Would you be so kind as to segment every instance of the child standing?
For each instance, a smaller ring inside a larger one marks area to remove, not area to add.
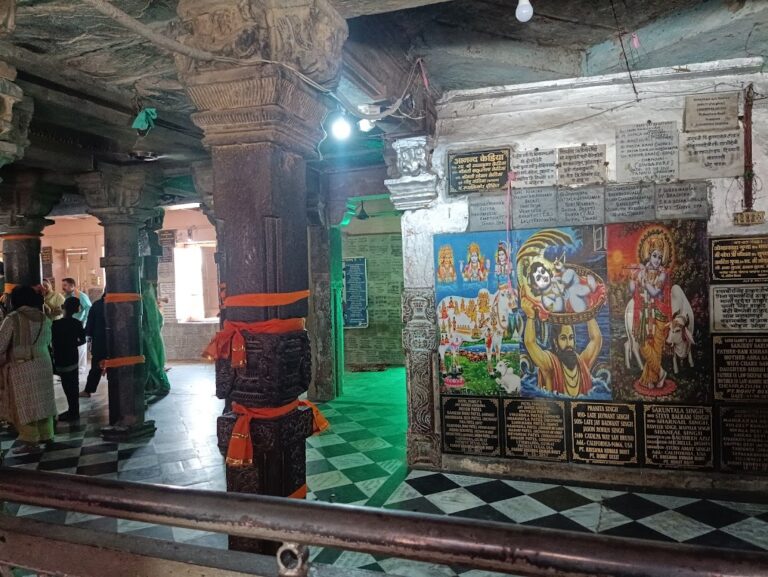
[[[57,417],[61,421],[73,421],[79,419],[79,393],[78,347],[86,342],[85,331],[80,320],[74,317],[80,310],[80,300],[76,297],[68,297],[63,304],[64,317],[53,322],[52,333],[52,342],[54,366],[55,372],[60,376],[62,385],[68,404],[68,410]]]

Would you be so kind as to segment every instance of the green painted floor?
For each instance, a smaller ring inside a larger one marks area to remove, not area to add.
[[[308,499],[332,502],[381,507],[406,477],[405,452],[407,422],[406,403],[405,368],[399,367],[380,372],[358,373],[346,373],[343,394],[333,401],[318,405],[331,424],[330,431],[308,439],[307,454],[307,478],[309,490]]]

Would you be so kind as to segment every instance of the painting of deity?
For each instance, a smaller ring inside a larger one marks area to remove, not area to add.
[[[611,399],[609,345],[602,338],[609,328],[604,279],[606,274],[604,247],[595,245],[595,229],[600,239],[605,239],[603,226],[553,229],[472,233],[435,236],[437,316],[440,334],[439,348],[441,385],[444,392],[489,395],[570,398]],[[457,275],[453,262],[455,254],[461,255]]]
[[[606,336],[609,329],[609,314],[606,302],[604,234],[603,227],[583,227],[517,231],[518,245],[516,263],[520,300],[522,332],[521,355],[521,392],[523,396],[611,400],[610,345]]]
[[[706,225],[704,221],[687,220],[681,221],[609,225],[607,237],[608,251],[608,268],[610,287],[613,371],[616,395],[620,400],[643,400],[705,402],[709,399],[710,382],[707,340],[708,336],[708,304],[707,285],[708,271]]]

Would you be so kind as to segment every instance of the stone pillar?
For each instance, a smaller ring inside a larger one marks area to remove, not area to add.
[[[8,293],[12,287],[24,285],[35,286],[40,284],[42,280],[40,255],[41,249],[41,236],[44,228],[54,222],[45,218],[51,211],[61,195],[60,190],[42,182],[41,174],[34,172],[14,172],[7,176],[0,189],[0,235],[3,240],[3,257],[5,272],[5,285]]]
[[[333,356],[333,370],[336,394],[343,395],[345,367],[343,295],[344,288],[343,271],[343,253],[342,234],[340,226],[333,226],[329,231],[330,276],[331,331],[333,342],[332,346]]]
[[[14,285],[37,285],[41,283],[40,238],[43,228],[52,222],[44,218],[61,195],[42,186],[40,174],[29,172],[5,175],[5,183],[0,190],[0,234],[3,238],[3,258],[5,269],[5,283],[9,289]],[[29,142],[27,135],[33,111],[33,100],[24,97],[22,90],[15,83],[16,69],[0,61],[0,167],[10,164],[22,157]]]
[[[437,176],[429,171],[429,142],[427,137],[414,137],[393,142],[393,147],[396,153],[396,166],[389,166],[394,177],[385,181],[395,208],[407,212],[403,219],[403,256],[406,279],[403,297],[403,343],[406,354],[408,417],[407,450],[408,465],[438,469],[441,461],[439,426],[435,418],[438,360],[438,337],[434,287],[409,286],[408,271],[415,266],[421,266],[424,254],[413,254],[408,248],[407,240],[410,232],[406,227],[413,212],[426,207],[437,198]]]
[[[176,55],[179,76],[197,110],[192,120],[206,132],[204,142],[211,150],[215,216],[224,222],[219,233],[228,296],[278,294],[308,289],[306,195],[306,157],[312,156],[323,135],[321,124],[328,110],[325,98],[288,69],[273,65],[233,66],[227,63],[194,62]],[[244,11],[240,5],[224,0],[180,0],[177,9],[181,22],[180,41],[231,58],[261,58],[288,64],[325,86],[332,87],[337,80],[341,62],[341,49],[347,33],[346,24],[326,0],[251,0]],[[217,393],[245,407],[276,408],[290,404],[307,390],[311,377],[309,340],[305,330],[273,335],[245,330],[246,367],[234,369],[228,360],[217,361]],[[301,491],[305,484],[305,440],[312,432],[312,412],[295,409],[279,418],[253,420],[250,433],[255,455],[251,464],[227,467],[227,490],[286,497]],[[307,300],[281,306],[226,307],[226,321],[248,322],[306,317]],[[237,415],[229,412],[218,419],[219,446],[225,453]],[[230,538],[230,548],[258,552],[274,552],[276,544]]]
[[[78,183],[86,198],[90,213],[97,217],[104,228],[104,256],[100,263],[105,270],[108,295],[135,295],[128,298],[111,301],[107,298],[105,307],[108,357],[112,359],[135,359],[142,356],[142,310],[140,276],[139,233],[148,219],[155,215],[154,202],[160,189],[160,177],[154,172],[140,167],[121,167],[102,165],[100,171],[79,176]],[[109,426],[102,429],[102,436],[109,441],[124,441],[154,433],[154,422],[145,420],[145,367],[143,362],[131,362],[122,366],[107,369],[109,387]]]
[[[334,372],[333,328],[330,273],[330,240],[329,229],[323,223],[309,226],[309,252],[310,284],[312,291],[308,321],[308,328],[312,337],[312,380],[308,392],[308,399],[318,402],[326,402],[334,399],[337,393],[335,385]]]
[[[312,358],[312,377],[308,392],[308,398],[314,402],[328,402],[337,396],[334,368],[333,331],[331,307],[330,268],[330,237],[321,183],[321,174],[315,171],[308,171],[309,263],[310,286],[312,287],[307,325],[311,340]]]

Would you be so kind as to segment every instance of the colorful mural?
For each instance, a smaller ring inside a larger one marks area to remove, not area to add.
[[[586,226],[544,229],[441,235],[435,237],[437,314],[440,331],[440,375],[443,391],[462,394],[611,400],[610,340],[603,337],[610,333],[606,283],[605,227]]]
[[[612,370],[616,398],[622,400],[653,400],[703,402],[709,401],[710,379],[707,341],[709,328],[707,286],[708,270],[706,221],[682,221],[635,223],[608,226],[608,277],[610,290]]]

